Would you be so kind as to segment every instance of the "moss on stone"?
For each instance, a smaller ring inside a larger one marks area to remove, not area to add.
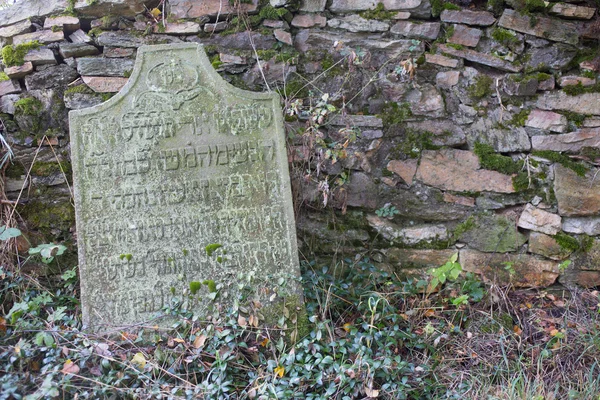
[[[18,179],[25,175],[26,173],[25,168],[22,163],[18,162],[14,162],[9,164],[9,165],[5,171],[5,176],[8,178],[14,179]]]
[[[403,123],[407,119],[413,115],[408,103],[403,103],[399,104],[396,102],[388,102],[384,107],[381,114],[379,116],[382,120],[384,128]]]
[[[438,17],[441,13],[442,11],[447,10],[461,10],[462,8],[452,3],[447,2],[443,0],[431,0],[431,13],[433,17]]]
[[[533,151],[532,155],[549,160],[555,162],[559,163],[563,166],[572,170],[580,176],[584,176],[588,169],[586,165],[582,163],[573,161],[571,158],[561,153],[549,150],[539,150],[537,151]]]
[[[453,240],[458,240],[464,233],[473,229],[476,227],[475,219],[473,216],[469,216],[466,220],[458,224],[454,229],[452,235]]]
[[[24,43],[17,45],[7,45],[3,47],[1,52],[2,58],[4,65],[8,67],[15,66],[23,65],[25,55],[31,50],[37,49],[40,47],[40,43],[37,41],[32,41]]]
[[[525,123],[530,113],[530,109],[522,109],[516,114],[507,122],[508,125],[513,126],[519,127],[524,126]]]
[[[47,177],[59,173],[63,172],[67,175],[71,175],[71,164],[63,161],[64,162],[59,163],[55,161],[44,162],[39,160],[38,162],[34,163],[31,169],[32,174],[38,176],[43,177]]]
[[[24,206],[20,213],[32,229],[38,230],[43,233],[46,237],[55,237],[54,230],[58,230],[62,232],[66,235],[74,224],[75,220],[74,209],[72,205],[67,201],[57,201],[56,203],[37,200],[33,200]]]
[[[485,169],[494,170],[509,175],[517,173],[523,168],[523,161],[515,161],[510,157],[497,154],[492,146],[484,143],[476,142],[474,146],[474,153],[478,156],[481,167]]]
[[[218,69],[223,63],[220,59],[220,54],[218,53],[216,54],[214,54],[210,59],[211,64],[214,69]]]
[[[15,109],[15,114],[34,116],[39,116],[43,108],[43,104],[37,98],[31,97],[27,97],[19,100],[14,103]]]
[[[412,158],[418,158],[423,150],[438,150],[440,147],[433,144],[432,140],[433,134],[427,131],[420,132],[407,128],[404,140],[395,147],[395,150]]]
[[[519,42],[519,40],[515,32],[504,28],[497,27],[492,30],[491,35],[493,39],[502,44],[506,46],[515,45]]]
[[[587,235],[582,235],[580,238],[581,243],[581,247],[580,248],[582,252],[589,252],[592,248],[594,244],[594,238]]]
[[[366,19],[382,20],[386,20],[391,19],[397,14],[397,12],[391,11],[387,11],[383,3],[379,2],[375,8],[375,9],[364,11],[359,14],[362,17]]]
[[[568,111],[558,111],[558,112],[566,117],[569,123],[570,123],[577,127],[581,127],[582,126],[584,121],[589,115],[580,114]]]
[[[592,85],[588,86],[583,86],[581,82],[579,82],[575,85],[568,85],[563,87],[562,90],[567,94],[571,96],[575,96],[587,93],[595,93],[600,92],[600,83],[596,83]]]
[[[563,232],[559,232],[559,233],[553,236],[554,239],[561,248],[571,252],[577,251],[581,247],[579,241],[575,238]]]
[[[64,94],[70,94],[79,93],[90,94],[94,94],[95,92],[86,85],[84,84],[80,84],[82,85],[78,85],[70,87],[65,90]]]
[[[0,82],[2,81],[6,81],[10,79],[6,73],[2,72],[0,72]]]
[[[467,92],[470,97],[474,99],[480,99],[487,96],[491,94],[492,92],[491,86],[493,82],[493,79],[487,75],[481,74],[475,78],[475,82],[467,88]]]

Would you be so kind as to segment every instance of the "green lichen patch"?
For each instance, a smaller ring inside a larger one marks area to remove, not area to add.
[[[493,39],[505,46],[509,46],[518,44],[519,40],[516,33],[514,31],[503,28],[497,27],[492,30],[491,35]]]
[[[3,47],[1,52],[3,64],[8,67],[14,66],[18,66],[23,65],[25,55],[31,50],[37,49],[40,47],[40,43],[37,41],[33,41],[15,45],[7,45]]]
[[[68,177],[71,173],[71,164],[64,161],[60,163],[53,161],[46,162],[38,161],[31,166],[31,173],[37,176],[46,177],[51,176],[58,173],[65,173]]]
[[[524,109],[522,110],[521,110],[510,119],[507,123],[510,126],[515,126],[517,127],[524,126],[527,119],[530,113],[530,109]]]
[[[572,170],[580,176],[585,176],[585,174],[588,170],[588,167],[584,164],[580,162],[576,162],[566,155],[558,152],[547,150],[540,150],[538,151],[533,151],[532,155],[549,160],[555,162],[559,163],[563,166]]]
[[[402,123],[413,115],[408,103],[403,103],[391,102],[387,103],[379,116],[382,120],[384,128],[393,126],[398,125]]]
[[[491,86],[493,83],[493,79],[489,76],[484,74],[480,74],[475,78],[475,82],[467,88],[467,92],[469,96],[473,99],[479,99],[483,98],[492,94],[492,90]]]
[[[67,201],[61,201],[51,202],[38,200],[34,200],[25,205],[20,211],[21,217],[22,215],[30,229],[39,231],[45,236],[49,238],[54,238],[57,236],[68,237],[71,228],[75,222],[74,207]],[[60,235],[56,235],[56,231],[60,231]]]
[[[433,17],[438,17],[441,13],[442,11],[447,10],[461,10],[462,8],[457,5],[454,4],[443,0],[432,0],[431,3],[431,12]]]
[[[509,175],[515,174],[523,169],[523,161],[515,161],[510,157],[497,154],[492,146],[484,143],[476,142],[474,146],[474,153],[478,156],[480,164],[482,168],[497,171]]]
[[[374,9],[361,12],[359,15],[366,19],[385,20],[392,19],[397,13],[393,11],[387,11],[383,3],[379,2]]]
[[[433,134],[427,131],[420,132],[407,128],[403,141],[394,148],[395,151],[406,155],[410,158],[418,158],[423,150],[438,150],[440,147],[433,144],[432,140]]]

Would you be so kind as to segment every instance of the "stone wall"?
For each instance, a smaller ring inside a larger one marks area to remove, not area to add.
[[[164,10],[138,0],[23,0],[0,12],[0,35],[5,75],[0,83],[0,106],[4,132],[17,158],[6,171],[5,190],[10,200],[18,200],[19,223],[32,243],[61,240],[75,248],[74,214],[70,198],[68,110],[85,108],[107,100],[127,82],[139,45],[189,41],[203,44],[215,68],[226,80],[243,89],[280,91],[285,109],[302,258],[366,255],[403,275],[443,263],[457,251],[464,269],[503,281],[511,279],[516,286],[546,286],[556,282],[594,286],[600,285],[600,102],[598,37],[600,33],[595,4],[574,1],[546,4],[542,1],[498,0],[458,5],[437,0],[337,0],[203,1],[171,0]],[[563,271],[559,263],[568,259],[573,262]]]

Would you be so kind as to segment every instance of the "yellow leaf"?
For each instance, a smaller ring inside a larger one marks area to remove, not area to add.
[[[282,366],[277,366],[274,370],[275,374],[281,378],[284,374],[285,372],[285,368]]]
[[[514,324],[513,329],[514,333],[520,336],[521,335],[523,331],[522,330],[519,326],[515,325]]]
[[[63,368],[61,371],[64,374],[77,374],[81,371],[78,365],[74,363],[69,359],[64,363]]]
[[[242,327],[246,327],[248,324],[248,323],[245,317],[244,318],[241,314],[239,315],[238,316],[238,321],[237,319],[238,324]]]
[[[131,362],[137,365],[142,369],[144,368],[146,364],[146,360],[144,356],[141,352],[139,352],[135,354]]]
[[[352,326],[352,324],[350,323],[345,323],[344,325],[343,323],[343,328],[346,332],[350,332],[350,330]]]
[[[180,338],[174,338],[174,340],[173,338],[174,342],[181,343],[185,343],[185,340]]]
[[[264,338],[260,343],[260,346],[265,347],[266,347],[269,342],[269,339],[268,338]]]
[[[205,343],[207,338],[205,335],[200,335],[196,337],[193,343],[193,346],[197,349],[203,346],[204,346]]]
[[[550,335],[553,337],[557,335],[560,332],[556,329],[554,329],[550,331]]]
[[[150,12],[151,14],[154,18],[158,18],[161,14],[161,10],[157,8],[153,8]]]

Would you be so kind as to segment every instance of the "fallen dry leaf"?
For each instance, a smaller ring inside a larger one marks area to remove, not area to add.
[[[64,363],[63,368],[61,371],[64,374],[77,374],[81,371],[78,365],[74,363],[69,359]]]
[[[204,336],[203,334],[196,337],[193,343],[194,348],[198,349],[199,348],[203,347],[205,343],[207,338],[205,334]]]

